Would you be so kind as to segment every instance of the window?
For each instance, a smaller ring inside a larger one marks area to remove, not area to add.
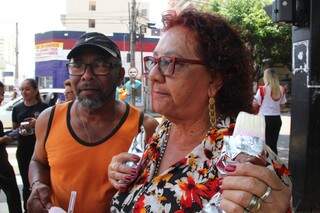
[[[89,11],[96,11],[96,1],[94,0],[90,0],[89,3]]]
[[[53,76],[39,76],[38,79],[38,84],[39,88],[53,88]]]
[[[88,25],[89,23],[89,28],[95,28],[95,19],[89,19]]]

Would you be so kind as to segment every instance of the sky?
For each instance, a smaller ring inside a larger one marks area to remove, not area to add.
[[[18,22],[19,30],[19,72],[22,78],[34,77],[34,35],[37,33],[56,30],[64,30],[60,20],[60,15],[65,13],[65,0],[0,0],[0,34],[6,34],[11,36],[15,36],[15,23]],[[151,6],[152,6],[150,13],[152,16],[150,21],[155,23],[155,20],[160,20],[160,11],[164,9],[167,4],[167,0],[145,0],[152,2]]]

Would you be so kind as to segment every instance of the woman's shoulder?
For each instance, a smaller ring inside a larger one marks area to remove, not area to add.
[[[167,133],[172,123],[167,119],[164,118],[157,127],[156,126],[155,132],[153,136],[156,137],[162,138],[160,137],[164,136],[165,133]]]
[[[291,183],[290,177],[291,175],[287,165],[281,160],[279,156],[274,153],[267,145],[265,149],[265,150],[267,153],[267,160],[268,164],[267,167],[268,168],[274,171],[277,175],[283,182],[285,184],[289,186]]]
[[[232,116],[220,116],[217,121],[217,130],[221,132],[223,132],[228,135],[232,135],[234,129],[236,118]]]
[[[22,103],[19,103],[13,106],[13,111],[17,111],[21,110],[25,108],[24,102],[20,102]]]

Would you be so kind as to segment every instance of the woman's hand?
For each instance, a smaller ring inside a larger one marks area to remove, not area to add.
[[[249,212],[283,213],[287,212],[290,207],[291,193],[290,187],[286,186],[276,174],[266,167],[254,165],[250,163],[240,163],[227,166],[226,170],[229,171],[228,176],[222,178],[220,182],[222,191],[222,198],[220,206],[226,212],[238,213]]]
[[[127,153],[120,153],[120,154],[113,157],[111,163],[109,164],[108,171],[108,175],[110,183],[118,190],[122,191],[126,190],[129,185],[134,181],[137,176],[139,168],[140,167],[133,167],[129,166],[127,162],[133,162],[136,164],[139,162],[140,158],[139,156],[133,154]]]
[[[25,121],[29,122],[29,124],[25,126],[29,129],[35,128],[36,118],[30,117],[28,118],[25,119]]]

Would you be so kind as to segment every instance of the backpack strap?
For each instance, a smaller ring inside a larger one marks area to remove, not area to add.
[[[48,122],[48,124],[45,137],[45,143],[46,143],[50,130],[52,124],[53,116],[54,118],[55,108],[56,106],[54,105],[51,110]]]

